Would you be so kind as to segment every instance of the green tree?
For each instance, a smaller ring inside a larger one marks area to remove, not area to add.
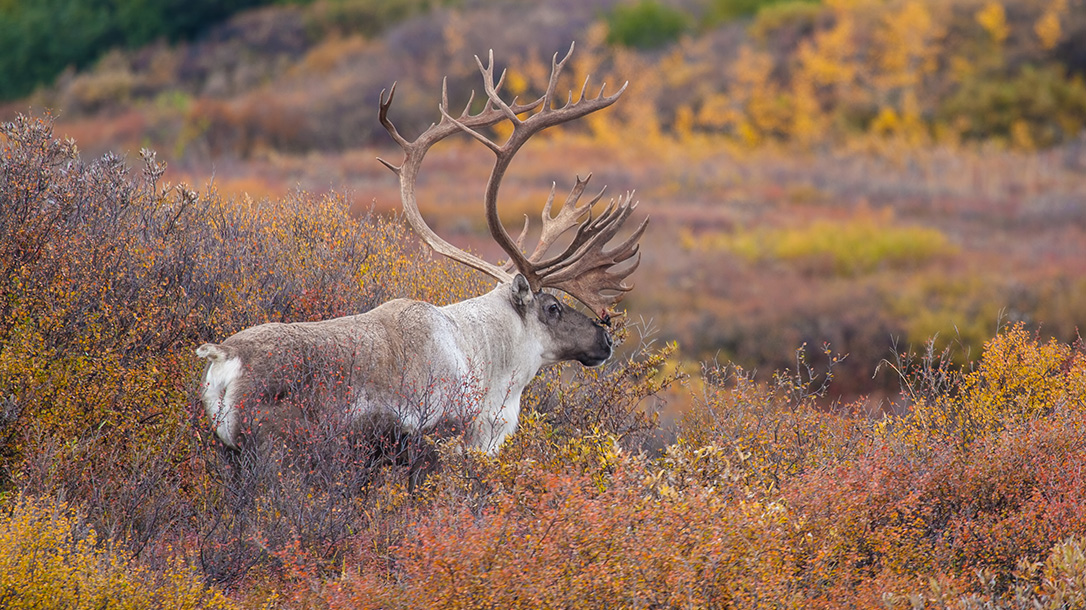
[[[635,4],[623,4],[616,6],[607,18],[609,28],[607,43],[645,49],[661,47],[676,40],[679,36],[690,28],[690,19],[687,14],[653,0],[642,0]]]
[[[785,4],[792,5],[817,4],[817,0],[710,0],[705,17],[705,24],[714,25],[740,18],[747,17],[757,14],[764,8],[772,5]]]
[[[34,87],[52,80],[69,65],[79,69],[92,63],[106,50],[120,46],[132,47],[142,45],[161,37],[173,40],[186,38],[242,9],[272,2],[267,0],[11,0],[0,3],[0,61],[0,99],[13,99],[30,93]]]

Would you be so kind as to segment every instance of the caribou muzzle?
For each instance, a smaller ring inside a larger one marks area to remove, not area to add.
[[[611,357],[613,349],[613,341],[609,331],[601,325],[595,325],[595,340],[591,349],[576,359],[583,365],[591,367],[598,366],[602,364]]]

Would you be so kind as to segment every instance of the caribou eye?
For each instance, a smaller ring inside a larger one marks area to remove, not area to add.
[[[547,313],[554,317],[558,317],[560,313],[560,306],[556,303],[550,303],[547,307]]]

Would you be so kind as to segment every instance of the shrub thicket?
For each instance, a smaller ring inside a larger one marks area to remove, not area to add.
[[[394,296],[412,296],[440,303],[481,292],[481,285],[455,266],[427,262],[430,255],[414,246],[399,219],[349,217],[343,199],[295,194],[281,201],[223,200],[211,189],[201,194],[163,182],[165,167],[145,151],[143,173],[134,176],[122,159],[109,155],[88,164],[79,158],[74,143],[54,138],[49,121],[22,117],[3,126],[3,162],[0,166],[0,258],[4,299],[0,311],[0,388],[4,394],[0,485],[45,497],[61,497],[81,508],[98,534],[153,562],[165,561],[184,537],[201,536],[207,548],[198,549],[207,576],[222,580],[237,577],[250,560],[268,555],[267,548],[252,554],[250,522],[269,518],[267,506],[253,505],[253,493],[284,471],[268,461],[248,479],[238,479],[214,457],[194,392],[200,365],[193,346],[266,321],[320,319],[362,312]],[[276,516],[288,508],[303,511],[283,537],[328,540],[341,538],[342,520],[322,521],[311,516],[325,506],[274,495],[307,489],[305,479],[276,482],[268,494]],[[340,444],[328,443],[329,461],[342,457]],[[262,547],[278,548],[283,541],[277,538]]]
[[[1080,535],[1086,525],[1082,494],[1086,479],[1076,465],[1084,456],[1081,417],[1086,380],[1081,352],[1035,339],[1015,327],[989,343],[978,372],[959,376],[935,396],[1002,423],[997,427],[977,426],[970,441],[958,444],[933,433],[918,447],[913,417],[890,418],[876,427],[859,414],[818,408],[818,380],[807,373],[784,375],[765,385],[736,370],[710,375],[701,403],[679,426],[679,438],[656,459],[627,452],[590,435],[554,441],[554,429],[531,420],[497,458],[465,455],[433,481],[433,499],[421,509],[409,535],[376,554],[357,549],[341,579],[326,582],[322,601],[331,607],[412,608],[423,602],[467,608],[560,606],[755,607],[917,607],[1065,608],[1082,594]],[[910,384],[932,386],[936,365],[903,370]],[[1065,356],[1064,366],[1037,374],[1036,360],[1055,350]],[[530,445],[565,457],[565,466],[523,452]],[[1048,410],[1023,412],[1016,405],[1031,396],[1047,403]]]
[[[129,566],[122,553],[104,547],[109,541],[99,539],[94,529],[81,521],[76,512],[61,503],[54,504],[34,499],[20,499],[11,504],[0,516],[0,605],[13,610],[50,607],[79,609],[114,608],[129,609],[160,608],[164,610],[227,609],[234,607],[222,593],[206,586],[192,569],[177,561],[158,574],[139,566]]]
[[[657,349],[647,341],[602,368],[558,367],[530,386],[521,427],[494,457],[464,449],[457,438],[361,438],[323,421],[295,441],[219,458],[193,394],[199,366],[191,347],[261,321],[313,319],[360,311],[397,294],[442,302],[482,291],[473,277],[416,249],[397,220],[349,217],[341,200],[300,195],[259,203],[165,186],[163,166],[148,152],[139,176],[113,156],[85,164],[71,143],[54,139],[48,121],[22,118],[5,126],[0,171],[0,260],[4,273],[0,345],[4,454],[0,523],[0,597],[8,607],[33,606],[45,592],[61,602],[166,607],[225,607],[224,590],[241,607],[355,608],[600,606],[709,607],[1073,607],[1082,600],[1082,536],[1086,529],[1086,433],[1086,358],[1081,346],[1043,340],[1017,325],[988,342],[975,368],[962,370],[933,353],[915,360],[904,354],[895,365],[903,383],[901,414],[876,418],[848,405],[826,405],[823,390],[840,359],[826,353],[829,370],[814,370],[800,351],[795,369],[765,381],[727,365],[687,380],[696,402],[658,452],[646,449],[658,424],[646,404],[677,389],[673,345]],[[441,467],[410,494],[395,452],[424,450],[441,455]]]
[[[646,134],[670,136],[687,146],[716,139],[753,146],[783,142],[806,148],[846,142],[914,149],[937,143],[993,142],[1026,150],[1072,142],[1084,127],[1080,44],[1086,25],[1080,5],[1066,0],[898,0],[882,3],[722,0],[694,9],[688,3],[644,0],[569,7],[558,24],[545,6],[527,6],[514,0],[460,6],[445,0],[327,0],[246,13],[223,25],[219,34],[189,45],[116,52],[90,70],[42,91],[34,103],[65,110],[68,116],[116,112],[124,107],[155,126],[156,146],[184,149],[206,138],[207,142],[191,152],[247,156],[266,148],[286,151],[337,150],[385,138],[359,100],[372,99],[392,81],[421,82],[446,73],[454,96],[471,74],[461,59],[493,47],[514,71],[509,84],[519,95],[544,88],[549,58],[541,49],[557,49],[577,40],[580,71],[602,81],[621,82],[638,73],[627,102],[613,110],[610,119],[594,118],[596,136],[615,137],[607,125],[626,124]],[[11,80],[53,54],[28,57],[19,45],[35,28],[17,28],[17,20],[0,20],[0,38],[13,37]],[[406,121],[422,130],[432,118],[429,97],[402,89],[399,105]],[[80,47],[80,39],[42,35],[40,44]],[[72,17],[69,12],[43,8],[51,20]],[[16,11],[39,11],[28,3],[15,3]],[[733,16],[749,14],[754,19],[732,24]]]
[[[936,229],[919,227],[896,226],[890,209],[877,213],[867,209],[860,209],[850,219],[842,221],[817,221],[808,227],[721,234],[684,235],[684,247],[702,250],[728,250],[751,261],[768,260],[784,260],[803,270],[819,273],[852,277],[888,269],[917,267],[932,259],[952,254],[955,249],[946,236]]]

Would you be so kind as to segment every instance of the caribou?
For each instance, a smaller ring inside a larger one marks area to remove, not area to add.
[[[493,454],[518,423],[522,391],[544,366],[575,360],[589,367],[602,364],[613,354],[609,323],[613,308],[631,288],[625,281],[641,261],[638,242],[647,225],[647,218],[623,240],[614,239],[636,207],[632,192],[613,199],[597,215],[592,214],[604,191],[585,203],[579,201],[589,179],[578,178],[563,205],[553,214],[554,185],[543,208],[539,242],[529,255],[523,247],[529,219],[515,241],[498,218],[499,187],[513,157],[531,137],[547,128],[580,118],[614,104],[627,86],[605,96],[606,83],[592,96],[587,77],[575,101],[571,90],[564,103],[555,99],[559,76],[573,52],[573,45],[561,60],[555,53],[545,94],[529,103],[507,102],[500,97],[505,71],[495,80],[493,50],[486,64],[476,55],[486,97],[482,110],[472,113],[474,95],[458,118],[450,115],[446,80],[441,87],[440,119],[411,142],[402,136],[389,117],[396,85],[380,95],[379,121],[404,152],[400,165],[377,159],[398,177],[403,213],[410,226],[432,250],[493,277],[498,285],[486,294],[441,307],[415,300],[395,299],[362,314],[315,322],[264,324],[245,329],[220,342],[200,345],[195,354],[207,360],[199,395],[216,435],[228,448],[239,449],[247,437],[281,430],[308,418],[339,418],[356,428],[367,421],[387,421],[407,432],[426,431],[450,422],[460,422],[467,445]],[[434,144],[456,133],[467,134],[494,152],[495,160],[485,189],[484,208],[489,233],[509,258],[503,265],[493,264],[442,239],[425,222],[416,201],[415,186],[424,156]],[[547,289],[563,292],[580,301],[596,315],[595,319],[564,303]],[[504,121],[512,126],[503,144],[493,140],[483,132]]]

